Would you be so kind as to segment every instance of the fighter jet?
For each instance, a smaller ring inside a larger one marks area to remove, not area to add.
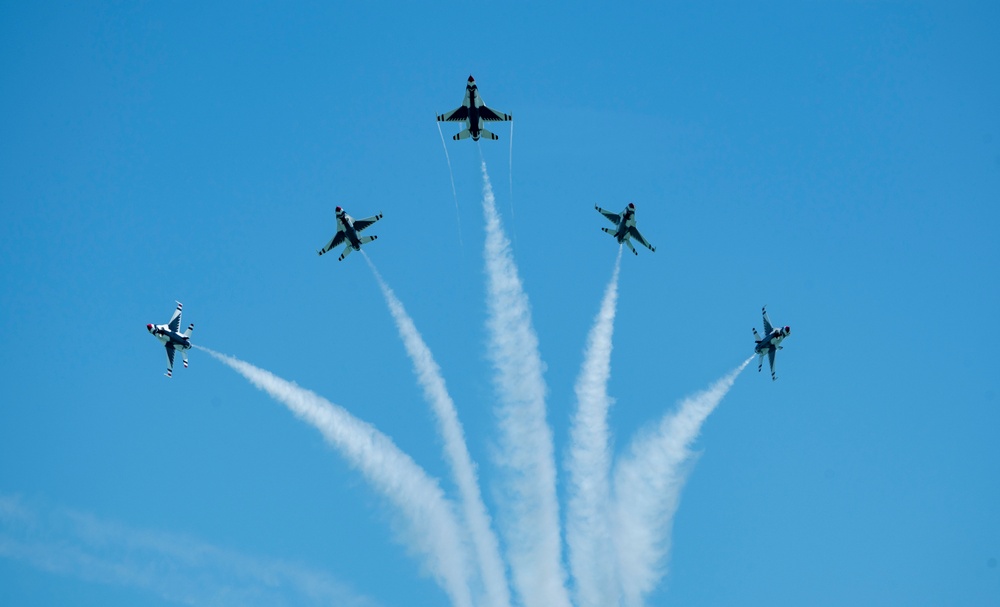
[[[625,244],[637,256],[637,252],[631,243],[630,239],[635,238],[637,242],[647,247],[653,252],[656,250],[654,246],[648,243],[636,228],[635,211],[635,207],[634,203],[629,203],[625,209],[620,214],[616,214],[603,209],[596,205],[595,208],[610,221],[618,227],[614,230],[605,227],[601,229],[615,237],[619,244]]]
[[[782,328],[774,328],[769,320],[766,310],[766,306],[762,307],[763,321],[763,325],[766,336],[762,339],[754,327],[753,332],[756,344],[754,352],[759,355],[759,360],[758,371],[760,372],[762,367],[764,354],[767,353],[769,360],[772,380],[776,380],[775,370],[774,369],[776,351],[782,349],[781,343],[783,339],[790,335],[790,326],[786,326]]]
[[[470,75],[468,81],[465,95],[462,106],[452,111],[438,116],[437,121],[446,121],[465,122],[467,126],[464,130],[453,136],[454,141],[471,137],[474,141],[478,141],[481,135],[497,141],[498,136],[484,128],[483,121],[510,121],[513,116],[487,107],[479,94],[474,78]]]
[[[172,378],[172,369],[176,350],[180,350],[183,358],[183,367],[188,368],[187,351],[191,349],[190,337],[195,324],[190,324],[184,333],[180,333],[182,309],[182,304],[177,301],[177,306],[169,322],[164,325],[147,324],[146,328],[150,333],[165,345],[168,362],[166,376]]]
[[[337,231],[330,241],[322,250],[316,252],[321,256],[346,241],[346,245],[337,261],[343,260],[354,250],[360,250],[362,245],[377,239],[376,235],[359,237],[358,233],[364,230],[383,217],[382,213],[363,219],[355,220],[339,206],[336,206]]]

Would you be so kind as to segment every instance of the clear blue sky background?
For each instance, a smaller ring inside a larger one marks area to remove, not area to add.
[[[431,607],[447,600],[394,537],[392,511],[313,429],[202,352],[167,381],[163,350],[143,325],[166,322],[178,298],[200,344],[238,356],[321,394],[383,430],[451,490],[436,431],[380,293],[362,258],[315,257],[332,232],[338,203],[357,217],[384,211],[368,253],[407,307],[445,372],[491,504],[496,491],[494,393],[486,350],[479,155],[472,141],[451,142],[458,125],[444,124],[458,198],[457,209],[434,115],[457,107],[472,72],[488,105],[515,115],[512,155],[508,125],[481,145],[533,310],[549,387],[548,415],[562,463],[582,349],[617,251],[593,205],[617,210],[634,200],[642,231],[659,249],[624,258],[610,390],[617,400],[611,421],[619,450],[633,433],[746,359],[765,303],[774,321],[794,328],[778,360],[779,382],[749,366],[703,429],[698,460],[677,512],[668,576],[649,602],[655,605],[999,605],[1000,601],[1000,422],[996,344],[1000,341],[1000,10],[995,3],[716,3],[709,6],[516,3],[512,4],[310,3],[3,3],[0,11],[0,471],[0,605],[175,605],[171,574],[154,568],[144,583],[57,562],[67,544],[138,568],[161,555],[92,539],[74,526],[81,516],[133,535],[156,534],[158,545],[197,542],[261,561],[294,563],[343,584],[344,602]],[[212,604],[204,589],[232,583],[231,571],[193,566],[195,604]],[[278,590],[287,604],[317,604],[308,595]]]

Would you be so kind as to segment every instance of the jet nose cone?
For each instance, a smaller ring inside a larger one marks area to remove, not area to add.
[[[628,205],[630,209],[634,209],[635,207],[634,203],[629,203],[629,205]]]
[[[468,81],[469,83],[473,83],[474,81],[474,79],[472,75],[470,74]]]
[[[338,206],[337,206],[335,210],[338,213],[342,212],[342,207]]]
[[[153,327],[153,325],[152,324],[148,324],[146,325],[147,331],[152,331]]]

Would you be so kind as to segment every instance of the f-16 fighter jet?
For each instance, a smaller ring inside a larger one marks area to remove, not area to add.
[[[776,377],[774,368],[776,351],[782,349],[781,343],[783,339],[790,335],[790,326],[786,326],[782,328],[774,328],[769,320],[766,310],[766,306],[762,307],[764,333],[766,334],[763,339],[757,332],[756,328],[752,329],[756,343],[755,348],[755,353],[759,355],[759,359],[758,372],[762,367],[764,354],[767,353],[769,360],[772,380],[776,380]]]
[[[437,117],[437,121],[445,121],[466,122],[466,129],[453,136],[454,141],[470,137],[477,142],[482,135],[493,140],[499,139],[497,135],[485,129],[483,125],[484,121],[510,121],[513,116],[487,107],[479,94],[474,78],[470,75],[468,81],[465,95],[462,106],[448,113],[442,114]]]
[[[183,359],[183,367],[188,368],[187,351],[191,349],[190,336],[194,327],[192,322],[184,332],[180,333],[182,309],[182,304],[177,301],[177,306],[169,322],[164,325],[147,324],[146,328],[150,333],[165,345],[168,362],[166,376],[172,378],[172,369],[176,351],[180,349]]]
[[[339,206],[336,206],[337,232],[323,249],[316,252],[321,256],[341,244],[347,243],[337,261],[343,260],[354,250],[360,250],[362,245],[377,239],[376,235],[359,237],[358,233],[364,230],[383,217],[382,213],[363,219],[355,220]]]
[[[635,238],[637,242],[647,247],[653,252],[656,250],[654,246],[648,243],[636,228],[635,211],[635,207],[634,203],[629,203],[627,207],[619,214],[613,213],[603,209],[595,205],[595,209],[618,227],[614,230],[605,227],[601,229],[615,237],[619,244],[625,244],[637,256],[637,252],[631,243],[630,239]]]

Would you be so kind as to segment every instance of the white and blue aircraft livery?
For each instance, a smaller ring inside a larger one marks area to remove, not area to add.
[[[359,237],[358,233],[364,230],[383,217],[382,213],[363,219],[355,220],[339,206],[336,206],[337,232],[323,249],[316,252],[321,256],[342,244],[347,243],[337,261],[343,260],[354,250],[360,250],[362,245],[377,239],[375,235]]]
[[[169,322],[164,325],[147,324],[146,328],[150,333],[165,345],[168,362],[166,376],[172,378],[172,370],[176,351],[180,350],[182,355],[184,368],[188,367],[187,351],[191,349],[190,336],[195,326],[192,322],[183,333],[180,333],[182,310],[182,304],[177,301],[177,306]]]
[[[637,256],[637,252],[631,243],[631,238],[635,238],[635,240],[655,253],[656,248],[645,240],[636,227],[635,212],[635,207],[634,203],[629,203],[625,209],[619,214],[607,211],[595,205],[595,209],[617,226],[614,230],[605,227],[601,229],[615,237],[619,244],[625,244]]]
[[[438,121],[466,122],[466,126],[464,130],[453,136],[454,141],[470,137],[477,142],[481,136],[494,140],[498,139],[497,135],[485,129],[483,123],[487,121],[510,121],[513,116],[487,107],[479,94],[474,78],[470,75],[467,84],[465,96],[462,105],[453,111],[437,116]]]
[[[776,351],[784,348],[780,345],[784,338],[790,335],[790,326],[774,328],[769,319],[766,310],[766,306],[762,307],[763,321],[763,325],[766,336],[762,338],[754,327],[753,332],[756,344],[755,347],[755,352],[759,357],[758,372],[762,367],[764,354],[767,353],[769,360],[772,380],[776,380],[775,367],[775,361]]]

